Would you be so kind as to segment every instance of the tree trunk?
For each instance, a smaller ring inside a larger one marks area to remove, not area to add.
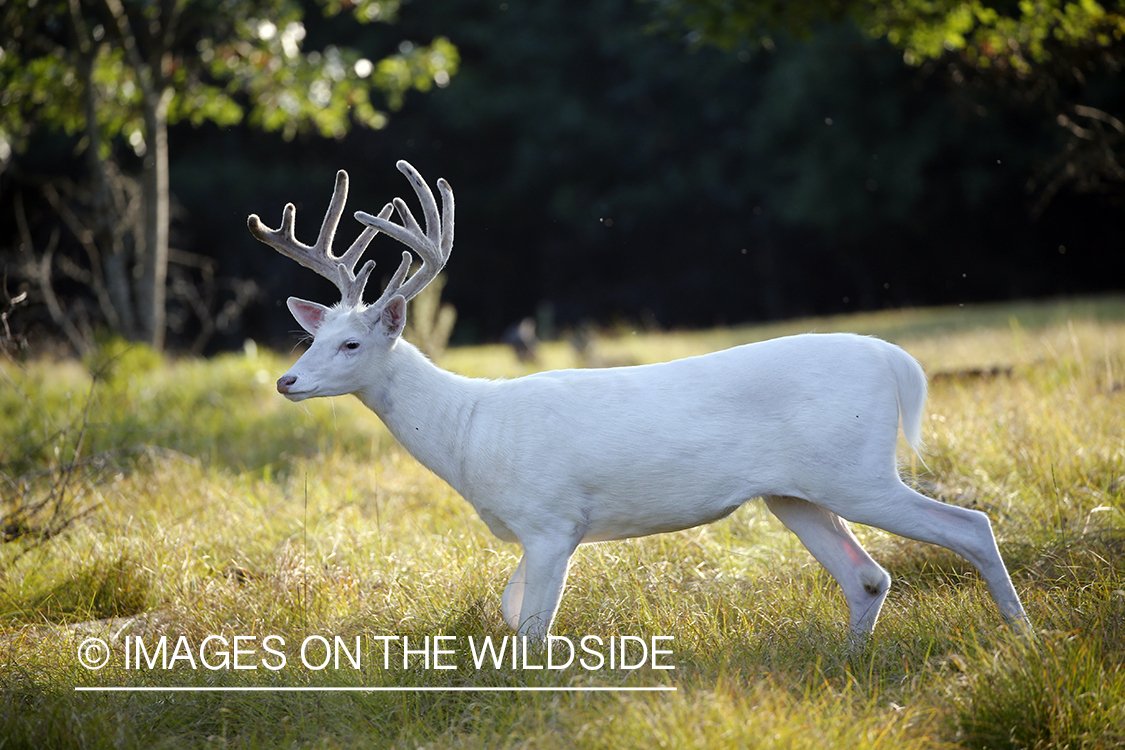
[[[154,28],[163,28],[165,41],[171,38],[171,28],[175,26],[176,4],[161,4],[158,11],[159,23],[139,29],[149,42],[142,51],[121,0],[103,0],[104,6],[114,20],[119,40],[134,71],[141,94],[144,125],[145,154],[142,167],[142,188],[144,203],[142,247],[138,249],[137,257],[140,273],[136,286],[136,309],[139,327],[145,340],[156,350],[163,349],[166,329],[166,293],[170,212],[167,128],[167,115],[174,93],[166,77],[170,64],[166,45],[150,35]]]
[[[99,95],[93,73],[98,53],[76,0],[72,0],[70,7],[71,32],[78,47],[77,67],[81,78],[83,103],[85,111],[86,158],[92,181],[92,241],[86,244],[91,266],[92,286],[109,326],[127,338],[136,338],[138,332],[134,313],[128,250],[121,241],[119,212],[114,199],[114,178],[103,156],[103,134],[97,118]]]
[[[142,186],[144,197],[144,242],[140,254],[141,275],[137,287],[137,310],[145,340],[156,350],[163,349],[166,329],[166,289],[170,214],[168,146],[167,137],[167,111],[174,91],[169,88],[146,92],[144,99],[145,138],[146,146],[142,175]]]

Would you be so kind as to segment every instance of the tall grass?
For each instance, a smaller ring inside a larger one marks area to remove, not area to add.
[[[921,311],[682,334],[621,332],[596,344],[605,357],[648,362],[801,330],[856,330],[890,337],[920,358],[933,378],[922,459],[901,454],[907,480],[945,501],[986,510],[1038,634],[1026,640],[1003,626],[975,570],[953,554],[861,527],[859,537],[896,579],[874,639],[861,650],[847,648],[844,603],[831,579],[765,509],[753,503],[719,523],[674,534],[579,549],[555,631],[570,639],[670,636],[672,670],[474,668],[466,639],[505,636],[498,599],[519,551],[492,538],[469,506],[398,447],[375,417],[350,398],[291,405],[272,388],[289,359],[255,350],[208,360],[167,360],[141,350],[110,347],[85,363],[46,361],[0,364],[0,469],[5,503],[53,491],[65,477],[74,510],[93,509],[43,544],[20,535],[0,548],[0,747],[621,747],[1096,748],[1125,744],[1125,300],[1105,300]],[[285,669],[125,668],[121,658],[127,637],[154,644],[161,635],[197,646],[209,636],[284,639],[290,660]],[[413,692],[85,693],[74,686],[247,686],[429,687],[671,686],[676,693]],[[297,663],[291,647],[311,635],[362,641],[363,668],[312,670]],[[463,647],[449,657],[456,670],[427,669],[418,658],[383,669],[382,637],[422,640],[444,635]],[[527,368],[504,349],[484,347],[448,351],[444,364],[471,375],[513,376]],[[92,636],[107,641],[114,657],[102,670],[87,670],[78,660],[79,645]],[[577,356],[564,344],[548,344],[541,353],[547,366],[573,364]]]

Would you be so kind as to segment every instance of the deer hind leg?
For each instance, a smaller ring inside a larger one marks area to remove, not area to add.
[[[969,561],[981,574],[1000,612],[1008,622],[1026,626],[1028,619],[999,552],[988,516],[981,512],[950,505],[928,498],[900,483],[877,503],[857,502],[854,508],[846,513],[851,521],[877,527],[900,536],[945,547]]]
[[[861,642],[873,631],[889,589],[891,580],[887,572],[875,562],[859,543],[846,522],[839,515],[803,499],[785,496],[768,496],[764,498],[767,506],[789,530],[793,532],[820,564],[831,574],[841,587],[849,608],[852,641]]]

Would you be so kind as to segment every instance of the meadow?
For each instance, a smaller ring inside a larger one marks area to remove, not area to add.
[[[478,663],[480,642],[506,643],[498,602],[519,550],[492,537],[472,508],[401,449],[374,416],[351,397],[292,404],[274,392],[274,381],[295,357],[256,348],[205,360],[167,358],[113,341],[86,361],[0,358],[0,748],[655,748],[1125,748],[1125,297],[901,311],[697,332],[637,332],[623,326],[598,338],[583,360],[567,342],[545,344],[534,368],[499,346],[451,349],[440,363],[470,376],[511,377],[539,368],[659,361],[789,333],[848,329],[898,342],[921,361],[932,381],[921,458],[902,448],[900,465],[908,482],[945,501],[986,511],[1036,632],[1024,636],[1004,625],[974,568],[950,552],[860,527],[856,534],[895,580],[874,637],[860,649],[848,648],[844,601],[831,578],[758,502],[719,522],[678,533],[579,548],[554,630],[570,644],[593,646],[558,670],[540,652]],[[75,690],[126,687],[128,692]]]

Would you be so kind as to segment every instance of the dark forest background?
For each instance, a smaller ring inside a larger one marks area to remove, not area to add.
[[[1069,131],[1051,111],[1055,103],[994,81],[961,76],[946,59],[908,66],[900,49],[862,33],[847,21],[814,25],[809,33],[721,47],[701,44],[697,34],[660,19],[654,5],[626,0],[417,0],[402,6],[395,24],[357,24],[344,17],[306,16],[306,49],[345,44],[378,58],[402,41],[447,36],[460,53],[459,69],[445,87],[410,92],[382,130],[355,129],[338,139],[259,132],[244,125],[176,124],[169,130],[174,278],[206,291],[170,298],[168,346],[211,352],[239,346],[248,338],[287,349],[295,326],[283,304],[289,294],[332,303],[335,288],[254,240],[245,227],[249,213],[276,227],[285,202],[296,203],[298,236],[312,242],[340,167],[352,175],[348,209],[375,212],[393,195],[415,200],[394,163],[407,158],[430,182],[447,177],[457,196],[457,235],[443,296],[458,310],[455,342],[493,341],[521,317],[536,316],[560,330],[590,323],[699,327],[848,311],[1107,292],[1125,288],[1125,207],[1121,183],[1067,180]],[[21,189],[32,234],[43,247],[59,222],[31,187],[56,178],[83,179],[76,136],[40,131],[25,150],[10,155],[0,174],[0,253],[14,259],[20,238],[12,198]],[[32,340],[57,336],[33,286],[11,271],[4,283],[8,299],[31,292],[7,322]],[[1084,81],[1086,102],[1104,112],[1125,112],[1125,84],[1115,72],[1093,68]],[[386,275],[394,269],[400,247],[380,237],[369,252]],[[83,290],[60,274],[59,296],[78,306]],[[360,227],[345,218],[338,242],[350,242]],[[138,165],[124,146],[119,157],[126,172]]]

